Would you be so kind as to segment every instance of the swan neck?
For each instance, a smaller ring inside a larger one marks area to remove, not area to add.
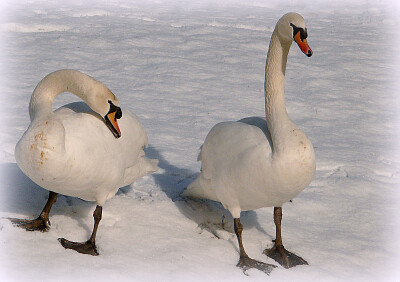
[[[273,138],[275,132],[284,124],[290,122],[286,109],[284,93],[284,83],[287,59],[289,51],[292,42],[282,43],[276,30],[272,34],[266,62],[265,79],[265,98],[266,118],[269,130]]]
[[[61,70],[49,74],[39,82],[32,95],[29,106],[29,112],[31,120],[39,117],[48,115],[52,113],[52,104],[55,98],[60,94],[64,92],[71,92],[83,100],[90,106],[89,98],[91,93],[95,94],[95,90],[102,86],[105,87],[101,83],[89,76],[78,71],[72,70]]]

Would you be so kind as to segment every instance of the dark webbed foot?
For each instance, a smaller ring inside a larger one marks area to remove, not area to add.
[[[276,245],[276,244],[270,249],[266,249],[263,253],[267,255],[269,257],[273,259],[286,268],[290,268],[295,266],[298,265],[308,265],[307,261],[306,261],[302,258],[286,250],[283,245]]]
[[[270,249],[266,249],[263,253],[276,261],[284,267],[287,268],[293,267],[297,265],[309,265],[306,261],[300,257],[290,252],[285,249],[282,243],[281,229],[282,211],[282,207],[274,207],[274,222],[276,226],[276,237],[274,246]]]
[[[74,242],[67,240],[63,238],[59,238],[58,240],[64,248],[69,249],[71,249],[83,254],[87,254],[95,256],[98,256],[99,254],[96,247],[95,243],[95,239],[99,223],[102,217],[102,207],[98,205],[97,205],[95,210],[93,214],[95,222],[94,221],[94,226],[91,237],[90,237],[88,241],[84,242]]]
[[[31,220],[26,219],[8,218],[12,223],[14,225],[27,230],[28,231],[37,231],[46,232],[49,230],[50,226],[50,221],[47,219],[43,218],[39,216],[37,219]]]
[[[257,261],[249,257],[245,252],[242,240],[242,235],[243,227],[241,223],[239,218],[234,218],[234,227],[235,233],[237,237],[239,245],[240,258],[237,267],[239,267],[243,270],[244,274],[246,270],[253,268],[260,270],[269,275],[269,274],[276,266]]]
[[[269,275],[270,273],[276,266],[258,261],[251,258],[247,256],[243,257],[241,257],[238,262],[237,267],[240,267],[244,272],[248,270],[249,269],[254,268],[264,272],[265,273]]]
[[[69,249],[71,249],[83,254],[87,254],[95,256],[98,256],[99,254],[95,245],[94,241],[90,240],[89,240],[85,242],[74,242],[67,240],[63,238],[59,238],[58,240],[64,248]]]
[[[28,231],[38,231],[45,232],[49,230],[50,226],[49,215],[52,205],[56,202],[57,196],[58,194],[50,191],[49,193],[49,197],[45,206],[39,216],[39,217],[33,220],[22,219],[12,218],[8,218],[13,224],[19,227],[24,228]]]

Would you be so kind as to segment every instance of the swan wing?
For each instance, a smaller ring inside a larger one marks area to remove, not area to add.
[[[222,171],[220,170],[237,170],[245,158],[249,158],[249,154],[253,156],[252,150],[256,153],[262,153],[264,158],[270,158],[271,152],[271,148],[269,142],[264,133],[259,127],[241,122],[222,122],[213,127],[207,136],[200,153],[200,158],[202,161],[202,173],[206,179],[211,179],[217,177]],[[253,157],[260,158],[261,155]],[[251,159],[246,161],[251,161]]]
[[[271,157],[271,148],[264,132],[260,127],[242,122],[223,122],[214,126],[208,134],[199,154],[199,158],[202,162],[201,174],[198,177],[188,188],[184,193],[185,196],[189,196],[209,199],[221,202],[226,208],[235,213],[231,208],[239,207],[240,206],[238,193],[242,193],[240,188],[246,188],[240,183],[246,183],[251,186],[251,181],[256,181],[251,173],[247,173],[249,169],[259,175],[261,171],[265,170]]]
[[[62,194],[102,203],[107,199],[113,196],[120,187],[130,184],[137,178],[144,175],[143,170],[133,169],[137,166],[143,166],[142,161],[144,157],[143,147],[148,143],[146,132],[136,116],[128,111],[124,111],[122,117],[119,121],[122,136],[118,139],[113,136],[101,117],[82,102],[77,102],[62,107],[54,112],[53,118],[61,121],[65,131],[65,155],[56,155],[48,160],[49,166],[53,168],[51,172],[46,172],[46,176],[52,180],[38,184],[45,188]]]

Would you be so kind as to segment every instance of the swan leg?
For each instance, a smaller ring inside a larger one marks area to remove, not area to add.
[[[94,227],[91,236],[88,241],[84,242],[74,242],[67,240],[63,238],[59,238],[58,240],[64,248],[68,249],[72,249],[78,252],[83,254],[87,254],[95,256],[99,255],[95,243],[95,239],[99,223],[102,217],[102,207],[98,205],[97,205],[95,210],[93,214],[94,220]]]
[[[239,218],[235,218],[234,221],[234,229],[238,240],[240,253],[240,258],[237,267],[241,268],[244,272],[249,269],[254,268],[255,268],[268,274],[272,271],[272,269],[276,267],[276,266],[258,261],[255,260],[249,257],[246,253],[243,246],[242,239],[242,235],[243,227],[241,223]]]
[[[9,219],[13,224],[19,227],[24,228],[28,231],[38,231],[45,232],[49,230],[50,226],[49,215],[52,205],[56,202],[58,194],[54,192],[50,191],[48,200],[45,206],[39,216],[39,217],[33,220],[10,218]]]
[[[282,240],[281,231],[282,209],[281,207],[274,207],[274,220],[276,227],[276,237],[274,246],[270,249],[265,249],[263,253],[269,257],[273,259],[286,268],[290,268],[299,265],[308,265],[307,261],[300,257],[286,250],[283,245]]]

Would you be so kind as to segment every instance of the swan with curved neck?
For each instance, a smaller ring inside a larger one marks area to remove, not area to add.
[[[214,126],[208,134],[202,147],[198,159],[202,161],[201,174],[192,182],[183,195],[209,199],[221,202],[225,208],[229,210],[234,219],[234,229],[239,242],[240,258],[237,265],[243,269],[256,268],[267,273],[275,266],[250,259],[244,249],[242,241],[242,226],[240,220],[241,211],[252,210],[264,207],[274,206],[274,219],[276,226],[276,238],[274,247],[263,252],[287,268],[301,264],[308,264],[305,260],[286,250],[282,245],[281,231],[282,205],[296,196],[310,184],[315,172],[315,154],[311,143],[306,136],[290,119],[286,110],[284,94],[284,82],[288,52],[294,40],[303,53],[309,57],[313,54],[307,42],[307,30],[303,19],[298,13],[287,13],[277,23],[272,35],[267,56],[265,76],[265,101],[266,119],[255,117],[246,118],[236,122],[223,122]]]
[[[43,210],[36,220],[11,219],[13,223],[30,231],[36,230],[45,231],[49,230],[49,216],[50,210],[57,198],[58,193],[69,196],[77,197],[89,201],[96,201],[97,206],[93,214],[95,222],[92,234],[87,242],[80,243],[72,242],[62,238],[58,239],[64,247],[86,254],[98,255],[95,243],[95,237],[102,213],[102,207],[107,200],[115,195],[119,188],[130,184],[137,178],[157,170],[157,161],[146,158],[143,149],[148,143],[146,132],[136,116],[127,110],[123,114],[116,97],[104,84],[85,74],[75,70],[59,70],[48,75],[37,85],[32,95],[29,106],[29,111],[31,123],[24,134],[16,145],[15,156],[18,166],[33,182],[50,191],[48,200]],[[53,100],[62,92],[71,92],[87,103],[80,102],[68,104],[53,112],[52,107]]]
[[[120,137],[121,133],[119,129],[117,119],[121,118],[122,114],[118,101],[114,94],[102,83],[87,75],[74,70],[60,70],[49,74],[39,82],[32,95],[29,106],[29,112],[31,120],[42,118],[53,114],[52,105],[55,98],[60,94],[64,92],[71,92],[87,103],[93,111],[103,117],[107,125],[116,138]]]

